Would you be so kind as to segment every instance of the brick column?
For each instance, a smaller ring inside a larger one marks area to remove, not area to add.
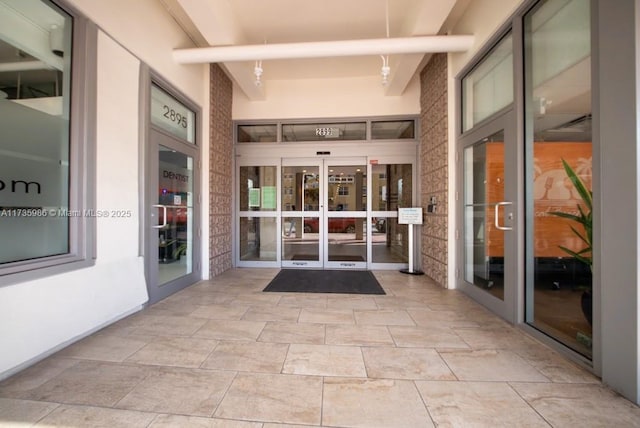
[[[421,185],[421,198],[423,209],[425,213],[425,222],[422,228],[422,270],[443,287],[447,287],[448,242],[447,237],[448,195],[448,151],[447,54],[435,54],[431,59],[420,74],[421,88],[421,134],[420,139]],[[436,198],[436,213],[427,213],[427,206],[432,196]]]
[[[232,97],[232,84],[230,80],[218,65],[212,64],[210,68],[210,166],[209,174],[210,182],[210,237],[210,276],[213,277],[232,267],[232,210],[233,172],[232,168],[233,152]]]

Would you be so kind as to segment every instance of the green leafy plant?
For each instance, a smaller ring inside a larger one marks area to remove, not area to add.
[[[591,272],[592,268],[592,204],[593,196],[592,192],[586,188],[585,184],[566,161],[562,159],[563,166],[568,177],[572,183],[582,200],[583,204],[577,204],[578,214],[574,214],[556,211],[549,214],[571,220],[582,226],[582,231],[570,224],[571,229],[576,236],[584,243],[585,247],[578,251],[572,250],[563,246],[559,246],[559,248],[577,260],[588,265]]]
[[[173,257],[175,260],[179,260],[181,256],[185,255],[187,250],[187,244],[185,243],[181,243],[173,252]]]

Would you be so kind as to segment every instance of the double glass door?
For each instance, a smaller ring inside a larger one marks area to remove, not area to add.
[[[238,213],[236,227],[237,266],[245,267],[323,268],[332,269],[402,269],[408,266],[408,226],[397,223],[397,208],[413,206],[415,198],[413,158],[408,156],[348,157],[322,159],[305,157],[268,159],[244,158],[238,164]]]
[[[370,257],[368,243],[372,235],[371,218],[367,213],[367,169],[366,158],[339,160],[299,160],[283,161],[281,172],[281,262],[283,267],[365,268]]]

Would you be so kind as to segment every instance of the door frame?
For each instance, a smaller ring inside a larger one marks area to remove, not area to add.
[[[282,263],[281,251],[282,241],[282,217],[285,212],[281,211],[282,197],[282,165],[293,166],[308,162],[311,166],[323,160],[361,159],[367,167],[367,190],[372,188],[371,176],[372,165],[390,163],[405,163],[412,164],[412,196],[413,206],[420,206],[420,184],[417,178],[420,174],[419,153],[417,141],[400,140],[396,146],[392,143],[396,140],[375,140],[365,142],[323,142],[322,147],[330,155],[317,155],[318,145],[307,142],[267,143],[244,143],[235,145],[234,174],[235,181],[233,195],[234,230],[232,242],[233,262],[235,267],[286,268],[291,266]],[[272,166],[277,168],[277,212],[241,212],[238,198],[240,186],[240,169],[244,166]],[[240,246],[238,241],[240,230],[240,217],[250,215],[254,217],[274,217],[278,218],[277,258],[273,261],[240,260]],[[371,245],[368,245],[366,266],[361,269],[399,270],[407,268],[408,263],[373,263],[372,258]],[[367,202],[367,222],[371,217],[379,216],[397,218],[397,212],[371,211],[371,196]],[[414,237],[415,263],[420,264],[421,233]],[[323,266],[313,267],[306,265],[290,267],[324,269]],[[363,156],[354,156],[354,153],[363,153]],[[370,243],[372,237],[368,237]]]
[[[144,261],[144,271],[148,295],[147,305],[153,304],[202,279],[201,204],[201,154],[202,136],[200,131],[202,112],[200,107],[163,78],[155,73],[145,64],[140,65],[140,138],[139,155],[140,163],[139,186],[139,242],[140,254]],[[160,287],[158,283],[158,252],[159,236],[152,227],[157,221],[157,214],[152,205],[157,204],[159,181],[158,170],[159,166],[158,151],[159,145],[164,145],[192,157],[194,162],[193,179],[193,228],[191,256],[192,260],[192,272]],[[194,113],[195,142],[191,143],[178,139],[167,132],[151,124],[151,90],[152,84],[157,86],[180,102]],[[162,143],[157,142],[161,139]]]
[[[518,189],[521,169],[519,168],[514,108],[510,107],[505,109],[488,120],[476,126],[459,137],[456,152],[457,190],[456,200],[457,204],[456,233],[459,238],[459,244],[456,252],[457,258],[456,269],[457,287],[481,304],[511,323],[515,323],[518,312],[518,288],[521,283],[518,268],[520,264],[518,246],[518,236],[520,232],[521,223],[518,219],[520,200],[518,196]],[[465,258],[466,246],[465,239],[464,150],[480,142],[485,138],[502,130],[504,134],[504,200],[512,204],[504,209],[513,216],[508,220],[504,215],[506,225],[512,228],[508,231],[504,231],[504,293],[502,300],[481,289],[465,280]]]
[[[157,302],[194,283],[201,279],[201,251],[200,204],[200,169],[199,150],[195,147],[190,147],[185,143],[155,128],[150,130],[147,159],[148,168],[146,195],[146,223],[147,233],[145,253],[145,271],[150,304]],[[158,221],[158,208],[154,207],[158,202],[159,176],[159,149],[161,145],[191,157],[193,161],[193,203],[192,214],[193,218],[192,225],[192,245],[186,256],[192,258],[192,272],[164,284],[159,284],[158,263],[159,235],[153,227]]]

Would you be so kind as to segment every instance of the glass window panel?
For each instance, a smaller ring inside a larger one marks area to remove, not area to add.
[[[465,280],[470,283],[500,299],[504,299],[504,232],[495,227],[495,211],[496,203],[504,201],[504,133],[501,131],[465,149],[464,154],[464,225],[465,247]],[[499,210],[498,224],[504,224],[504,210]]]
[[[400,224],[397,223],[397,218],[385,217],[373,218],[372,225],[373,229],[372,234],[372,261],[375,263],[408,263],[408,225]]]
[[[366,239],[366,218],[340,217],[327,217],[328,237],[328,260],[333,261],[356,262],[367,262]]]
[[[592,354],[591,344],[592,328],[590,319],[592,306],[590,296],[592,282],[590,245],[577,236],[572,227],[590,243],[591,237],[582,224],[553,214],[561,212],[580,216],[580,209],[589,214],[591,210],[572,183],[563,165],[563,159],[589,192],[592,188],[592,142],[591,109],[590,2],[583,0],[554,0],[542,2],[524,17],[525,43],[526,159],[526,214],[528,218],[526,232],[526,249],[527,265],[533,268],[526,277],[526,321],[535,327],[589,358]],[[581,254],[575,258],[563,248]]]
[[[275,216],[267,218],[249,217],[240,217],[240,224],[239,239],[240,259],[243,261],[275,261],[277,257],[276,251],[277,247],[277,225]]]
[[[372,139],[415,139],[415,120],[405,120],[403,121],[384,121],[372,122],[371,127]]]
[[[412,197],[413,192],[412,185],[412,164],[379,164],[372,166],[372,209],[375,211],[397,211],[397,207],[409,207],[413,206]]]
[[[158,253],[159,264],[158,269],[159,283],[164,284],[191,273],[193,268],[193,158],[184,154],[160,145],[159,156],[159,179],[160,189],[158,197],[158,204],[164,206],[167,210],[159,209],[159,222],[166,225],[158,230]],[[166,219],[163,217],[166,211]]]
[[[48,43],[46,52],[40,46],[38,40],[23,33],[21,26],[11,26],[2,29],[4,37],[0,42],[0,116],[0,209],[0,234],[5,245],[0,246],[0,264],[70,253],[69,231],[71,218],[92,214],[71,208],[69,198],[70,138],[70,106],[73,20],[66,13],[42,1],[12,2],[0,1],[10,14],[27,20],[42,32]]]
[[[512,36],[508,33],[488,54],[479,65],[462,79],[462,123],[463,131],[469,130],[476,124],[492,115],[513,102],[513,67]]]
[[[237,141],[240,143],[250,143],[273,142],[277,142],[277,125],[273,124],[266,124],[262,125],[239,125],[237,128]]]
[[[366,171],[367,169],[365,165],[351,166],[329,166],[328,171],[327,198],[329,211],[366,211],[367,206],[366,177]]]
[[[282,222],[282,246],[282,260],[315,261],[319,261],[319,238],[318,227],[319,221],[318,217],[283,217]]]
[[[357,140],[366,140],[366,122],[357,122],[355,123],[323,123],[301,124],[284,124],[282,127],[282,134],[283,141],[289,142],[304,141],[324,141]]]
[[[282,167],[282,178],[281,182],[282,190],[282,211],[319,211],[319,184],[318,166],[292,166],[290,167]]]
[[[151,85],[151,121],[153,125],[166,131],[180,139],[191,143],[195,143],[195,113],[164,90],[155,85]]]
[[[240,190],[239,188],[240,211],[275,211],[277,207],[276,203],[277,195],[277,167],[273,166],[244,166],[240,168]]]

